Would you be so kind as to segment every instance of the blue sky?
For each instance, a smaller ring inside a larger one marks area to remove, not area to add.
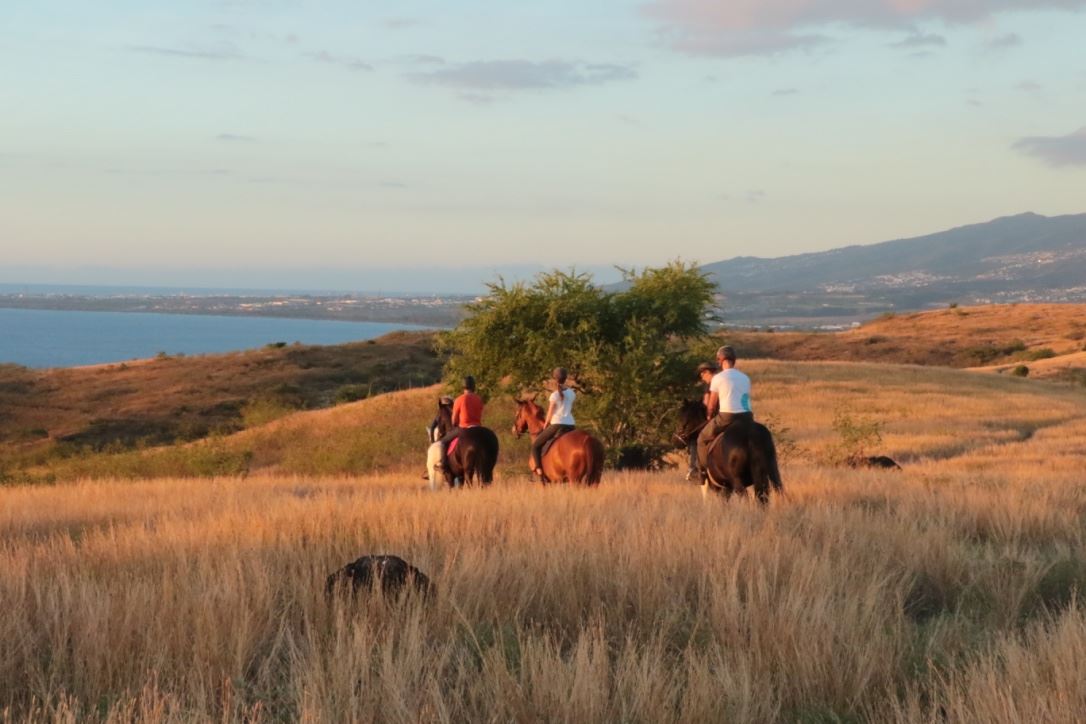
[[[574,2],[201,0],[86,3],[69,0],[7,0],[0,28],[0,282],[170,283],[316,287],[437,285],[440,268],[482,269],[656,264],[678,257],[705,262],[741,255],[775,256],[914,235],[1028,210],[1049,214],[1086,212],[1086,0],[663,0]]]

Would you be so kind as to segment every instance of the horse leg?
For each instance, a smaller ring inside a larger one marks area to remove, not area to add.
[[[436,491],[438,474],[438,466],[441,456],[439,443],[432,443],[427,451],[427,469],[429,476],[429,487],[431,491]]]

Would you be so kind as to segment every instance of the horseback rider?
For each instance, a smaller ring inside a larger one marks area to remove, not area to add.
[[[550,395],[548,409],[545,418],[546,426],[534,440],[531,449],[532,468],[534,474],[542,479],[544,475],[542,468],[542,451],[549,441],[558,436],[574,429],[575,421],[572,412],[572,407],[576,397],[575,391],[566,387],[568,374],[566,368],[558,367],[553,370],[552,377],[556,385],[556,391]]]
[[[701,384],[703,393],[701,401],[706,410],[709,411],[710,397],[709,388],[713,377],[720,370],[716,364],[708,362],[702,362],[697,369],[697,374]],[[688,470],[686,476],[688,482],[700,478],[700,468],[698,460],[698,447],[696,435],[691,435],[687,444],[688,450]]]
[[[481,398],[475,392],[475,381],[473,376],[469,375],[464,378],[462,394],[456,398],[453,404],[451,424],[452,428],[438,441],[441,445],[441,465],[445,471],[449,469],[448,451],[451,444],[461,433],[465,429],[481,426],[484,404]]]
[[[741,421],[753,422],[753,415],[750,400],[751,382],[748,376],[735,368],[737,357],[734,349],[730,346],[722,346],[717,351],[716,356],[722,370],[712,377],[709,387],[709,402],[707,406],[707,423],[698,436],[698,460],[704,481],[708,475],[708,453],[713,441],[724,432],[731,424]]]

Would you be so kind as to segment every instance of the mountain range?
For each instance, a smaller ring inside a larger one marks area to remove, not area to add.
[[[702,266],[720,288],[723,316],[731,323],[755,325],[842,327],[880,313],[930,308],[950,304],[1086,301],[1086,214],[1046,217],[1030,212],[920,237],[772,259],[741,257]]]

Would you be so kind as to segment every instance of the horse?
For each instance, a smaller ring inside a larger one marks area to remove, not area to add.
[[[745,495],[747,487],[754,487],[757,500],[763,504],[768,503],[770,488],[783,495],[783,489],[774,442],[768,429],[760,423],[737,421],[728,427],[709,449],[707,481],[702,486],[703,495],[707,496],[710,488],[728,499],[734,494]],[[703,401],[686,400],[679,410],[679,427],[674,436],[684,449],[698,435],[707,423],[707,411]]]
[[[493,482],[493,473],[499,453],[499,442],[495,433],[485,426],[463,428],[455,443],[455,448],[448,453],[449,466],[444,472],[444,478],[449,487],[455,487],[457,478],[464,484],[474,484],[477,476],[481,483],[488,485]],[[434,435],[438,441],[452,428],[452,406],[439,404],[438,422]],[[428,470],[430,471],[431,489],[435,487],[435,466],[440,460],[440,444],[435,442],[428,453]],[[435,462],[431,462],[436,451],[437,458]]]
[[[604,449],[601,442],[583,430],[575,429],[562,435],[553,442],[541,461],[544,474],[544,482],[566,482],[596,485],[601,481],[604,459]],[[517,400],[517,409],[513,431],[518,439],[526,432],[534,440],[545,427],[544,412],[533,400]]]

